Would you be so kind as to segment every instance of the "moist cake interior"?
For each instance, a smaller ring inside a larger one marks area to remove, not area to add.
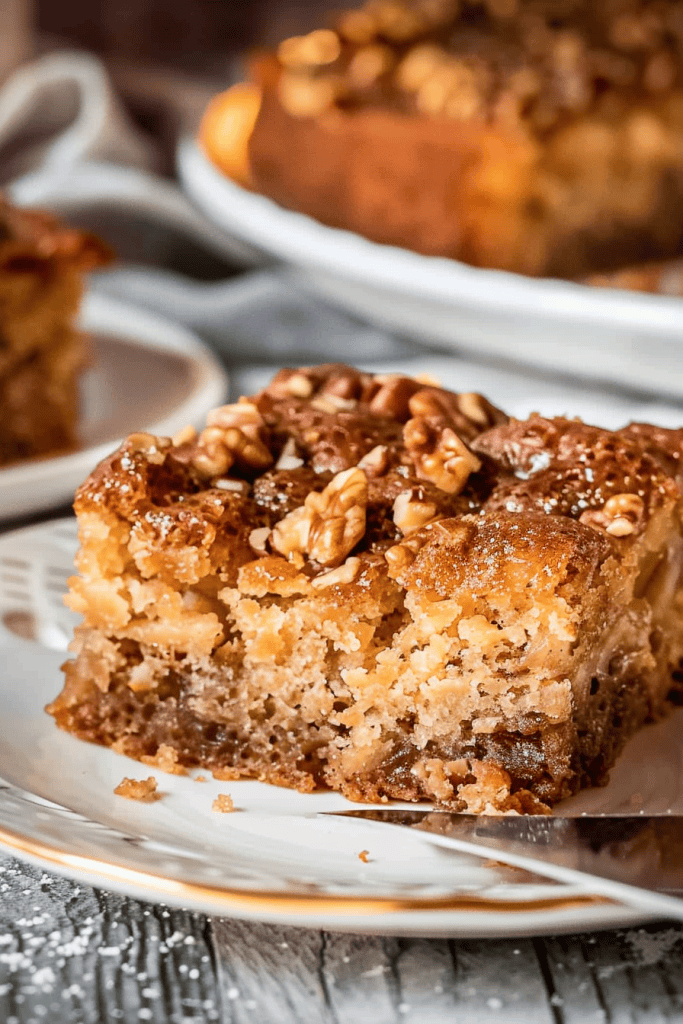
[[[80,549],[68,603],[83,615],[62,692],[48,708],[62,729],[171,771],[199,765],[221,779],[253,778],[306,791],[330,786],[354,800],[425,799],[456,810],[542,812],[583,786],[602,783],[628,736],[668,708],[681,655],[681,447],[683,433],[637,423],[613,433],[572,419],[511,420],[479,395],[452,393],[408,377],[367,374],[336,364],[281,372],[261,394],[214,411],[200,435],[189,429],[173,439],[134,435],[96,469],[76,495]]]

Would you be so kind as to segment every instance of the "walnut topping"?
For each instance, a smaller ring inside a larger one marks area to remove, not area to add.
[[[433,44],[421,44],[412,48],[399,65],[396,71],[396,84],[402,89],[409,92],[417,92],[424,83],[441,67],[446,55],[442,48]]]
[[[386,445],[377,445],[366,454],[358,463],[358,468],[363,470],[368,478],[375,478],[383,476],[387,472],[390,463],[389,452]]]
[[[417,554],[422,547],[424,542],[422,537],[416,536],[412,536],[401,543],[388,548],[385,554],[385,559],[387,563],[387,572],[389,577],[395,580],[399,580],[403,572],[411,566],[414,561]]]
[[[415,416],[404,426],[404,442],[414,464],[419,477],[430,482],[447,493],[455,495],[462,491],[470,474],[479,470],[481,466],[479,459],[471,452],[452,428],[433,423]]]
[[[353,87],[360,89],[365,89],[370,87],[383,75],[390,71],[395,61],[394,55],[390,48],[383,45],[377,44],[364,47],[358,50],[350,62],[347,73]]]
[[[193,426],[189,425],[176,432],[172,438],[172,442],[175,447],[179,447],[185,444],[190,444],[196,442],[198,435],[196,430]]]
[[[419,88],[416,99],[418,110],[425,114],[434,115],[444,114],[450,117],[466,120],[472,117],[479,109],[483,98],[474,71],[463,62],[451,58],[447,63],[432,74]]]
[[[275,469],[280,471],[297,469],[304,465],[304,460],[298,456],[296,444],[294,438],[288,438],[275,465]]]
[[[218,489],[243,494],[247,494],[249,490],[249,484],[244,480],[220,477],[213,481],[213,486]]]
[[[369,403],[370,412],[378,416],[387,416],[404,422],[409,417],[409,402],[412,396],[421,389],[421,385],[412,378],[401,375],[377,375],[374,380],[377,389],[370,398]]]
[[[311,401],[311,407],[319,411],[329,414],[334,414],[342,408],[337,402],[345,402],[348,400],[338,398],[338,396],[330,395],[322,395],[315,398]]]
[[[368,10],[374,15],[378,33],[393,42],[405,42],[414,38],[424,31],[427,26],[426,20],[413,5],[397,0],[375,0],[368,5]]]
[[[437,509],[435,504],[414,498],[412,491],[405,491],[400,493],[394,501],[393,510],[394,522],[398,528],[405,535],[413,533],[422,528],[435,517]]]
[[[324,589],[334,585],[350,584],[356,577],[360,569],[360,559],[356,557],[350,557],[340,566],[330,570],[312,579],[310,584],[316,589]]]
[[[644,514],[644,502],[638,495],[629,493],[613,495],[600,510],[590,510],[583,513],[580,518],[580,522],[593,528],[602,529],[611,536],[618,537],[630,536],[634,533]]]
[[[164,451],[170,447],[172,443],[171,438],[160,437],[144,432],[137,432],[129,436],[126,443],[129,451],[133,453],[139,453],[144,454],[149,462],[155,464],[161,464],[165,460]]]
[[[251,531],[248,539],[250,547],[256,552],[260,554],[266,554],[267,548],[267,543],[271,530],[267,527],[260,528],[257,528]]]
[[[343,84],[337,76],[330,75],[318,78],[313,78],[305,73],[289,71],[282,74],[278,83],[278,93],[282,106],[291,116],[299,118],[315,117],[330,108],[343,92]]]
[[[304,399],[309,398],[313,392],[313,383],[311,379],[303,373],[295,372],[285,381],[284,390],[293,397]]]
[[[279,45],[277,53],[279,61],[288,68],[311,68],[330,64],[337,60],[341,51],[340,41],[336,32],[326,29],[317,29],[306,35],[288,38]]]
[[[365,9],[348,11],[339,19],[338,29],[341,35],[348,41],[360,45],[372,42],[376,37],[378,26],[374,17]]]
[[[276,525],[272,534],[272,545],[279,552],[294,561],[306,554],[321,565],[332,567],[339,565],[365,534],[367,497],[367,479],[363,471],[355,467],[337,474],[322,492],[311,492],[305,500],[304,505],[294,510]]]
[[[458,406],[465,417],[474,423],[483,427],[491,426],[491,418],[484,399],[478,393],[460,393],[457,397]]]
[[[264,470],[273,463],[273,456],[261,437],[266,426],[256,406],[250,402],[242,400],[237,403],[220,407],[210,412],[207,418],[208,426],[200,433],[192,461],[198,471],[207,477],[222,477],[236,463],[245,470]]]
[[[252,402],[245,399],[242,399],[236,403],[225,405],[209,411],[207,418],[207,425],[220,427],[225,429],[234,427],[240,429],[248,437],[253,440],[258,439],[265,425],[262,417],[256,405]]]

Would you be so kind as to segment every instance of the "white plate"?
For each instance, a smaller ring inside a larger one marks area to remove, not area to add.
[[[245,919],[368,933],[445,936],[516,936],[611,927],[644,921],[648,915],[592,899],[578,889],[551,884],[430,845],[428,838],[408,831],[383,833],[369,824],[316,817],[318,812],[353,806],[335,793],[302,794],[253,782],[220,783],[166,775],[113,752],[78,740],[58,730],[42,708],[61,689],[60,665],[76,618],[61,603],[76,546],[74,520],[60,520],[4,535],[0,544],[0,848],[82,882],[137,897]],[[680,743],[683,712],[641,731],[623,755],[608,787],[583,794],[567,804],[568,811],[683,811],[683,749]],[[156,776],[162,797],[154,804],[138,804],[113,795],[113,790],[124,776],[143,778]],[[234,798],[235,814],[213,813],[213,798],[226,791]],[[367,864],[358,856],[368,850]]]
[[[373,322],[421,340],[498,357],[637,388],[683,396],[683,303],[678,299],[583,286],[572,283],[475,268],[445,258],[430,258],[402,249],[373,243],[356,234],[331,228],[304,215],[284,209],[267,198],[244,189],[224,176],[207,158],[194,140],[185,140],[180,147],[178,157],[179,175],[189,196],[214,223],[227,232],[288,263],[296,283]]]
[[[90,337],[89,363],[81,387],[82,410],[79,431],[81,442],[80,449],[69,455],[32,460],[0,470],[0,520],[27,514],[71,501],[75,490],[99,461],[113,449],[120,438],[133,431],[142,430],[164,435],[171,434],[189,423],[199,424],[209,409],[221,403],[227,392],[227,374],[212,354],[191,332],[152,313],[101,295],[88,294],[83,304],[79,324]]]

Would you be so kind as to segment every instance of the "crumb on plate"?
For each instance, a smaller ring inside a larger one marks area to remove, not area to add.
[[[235,811],[234,803],[232,797],[228,794],[220,794],[213,800],[212,809],[214,812],[225,813],[231,813]]]
[[[158,800],[160,795],[157,791],[157,780],[152,777],[142,780],[138,780],[126,777],[120,783],[114,790],[115,795],[121,796],[127,799],[148,802]]]

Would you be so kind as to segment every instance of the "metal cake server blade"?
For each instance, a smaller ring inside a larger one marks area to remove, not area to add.
[[[426,810],[364,809],[339,812],[328,812],[330,816],[349,818],[376,825],[406,827],[429,833],[429,840],[440,847],[490,859],[568,884],[581,886],[592,895],[606,897],[652,914],[683,920],[683,899],[674,894],[683,892],[683,815],[615,815],[568,817],[550,816],[482,816]]]

